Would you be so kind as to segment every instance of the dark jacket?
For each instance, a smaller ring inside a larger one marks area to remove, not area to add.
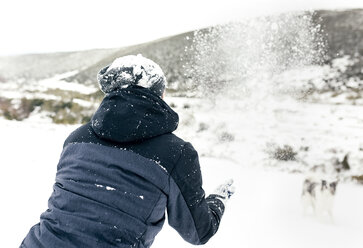
[[[72,247],[150,247],[156,235],[161,229],[165,219],[165,209],[167,209],[169,224],[187,241],[193,244],[204,244],[216,233],[224,210],[224,204],[213,196],[206,197],[202,185],[202,178],[197,154],[192,145],[172,134],[178,124],[178,115],[160,98],[147,89],[136,86],[119,91],[107,94],[91,121],[77,129],[66,139],[57,169],[56,180],[53,191],[48,203],[48,210],[41,215],[39,223],[31,228],[21,247],[67,248]]]

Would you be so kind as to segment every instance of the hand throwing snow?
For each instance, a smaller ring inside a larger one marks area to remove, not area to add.
[[[229,179],[229,180],[219,186],[215,189],[214,193],[218,199],[219,198],[225,204],[235,192],[235,187],[231,185],[233,184],[233,179]]]

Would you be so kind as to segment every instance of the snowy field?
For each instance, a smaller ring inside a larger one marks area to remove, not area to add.
[[[314,21],[315,14],[292,12],[281,15],[265,16],[216,26],[207,32],[196,31],[189,46],[171,43],[164,51],[170,51],[176,47],[183,47],[186,56],[182,66],[178,62],[171,71],[171,81],[175,80],[174,97],[167,97],[166,102],[180,115],[180,123],[176,134],[194,145],[200,156],[204,185],[207,194],[212,193],[215,187],[233,177],[237,192],[228,203],[218,232],[205,247],[209,248],[232,247],[261,248],[363,248],[363,184],[356,181],[363,176],[363,85],[360,53],[352,57],[338,51],[342,57],[325,61],[326,45],[322,26]],[[64,140],[79,125],[68,125],[54,124],[58,119],[52,117],[76,116],[75,121],[61,123],[80,123],[97,105],[97,85],[87,85],[76,81],[68,82],[69,77],[82,75],[82,68],[64,73],[52,75],[39,81],[20,77],[10,81],[0,82],[0,99],[4,109],[0,109],[2,116],[7,110],[24,121],[10,121],[0,117],[0,188],[1,204],[0,219],[1,247],[18,247],[31,227],[39,221],[39,215],[47,209],[47,201],[52,192],[58,160],[61,153]],[[316,216],[312,213],[304,214],[301,199],[302,186],[306,177],[312,175],[318,179],[327,178],[339,180],[335,198],[332,219],[327,216]],[[153,248],[180,248],[191,247],[166,222],[164,228],[156,238]],[[346,43],[355,44],[359,33],[346,35],[344,27],[355,30],[349,20],[331,33],[346,36]],[[28,100],[34,110],[27,109],[20,104],[25,99],[39,100],[38,105]],[[279,150],[289,153],[282,158]],[[163,61],[175,55],[168,53]],[[55,106],[62,110],[55,113]],[[359,21],[353,14],[354,22]],[[189,98],[175,96],[194,96]]]
[[[218,102],[213,108],[215,114],[211,115],[207,103],[201,103],[196,99],[171,98],[166,101],[174,104],[181,117],[181,124],[177,134],[191,142],[199,150],[205,190],[208,195],[215,187],[229,178],[234,178],[237,190],[227,207],[219,231],[205,247],[238,247],[319,248],[323,247],[336,248],[344,247],[355,248],[362,247],[363,219],[363,187],[346,180],[338,185],[332,221],[325,217],[318,219],[312,215],[303,216],[300,198],[304,178],[303,173],[290,173],[295,169],[301,172],[309,170],[302,165],[331,161],[333,156],[341,156],[349,150],[352,154],[352,169],[357,172],[361,172],[363,152],[359,150],[363,139],[362,106],[312,104],[295,102],[281,103],[282,109],[273,104],[273,111],[269,116],[271,104],[262,105],[259,112],[247,112],[243,115],[233,114],[243,110],[244,105],[233,103],[224,104],[222,109]],[[0,160],[1,168],[0,193],[2,197],[0,216],[1,220],[2,247],[18,247],[31,226],[38,223],[40,214],[47,209],[47,200],[52,191],[58,159],[60,155],[64,139],[76,126],[55,125],[37,116],[33,116],[24,122],[0,120],[1,140],[0,145],[1,153]],[[297,161],[277,162],[266,156],[265,147],[268,142],[301,146],[310,146],[309,151],[299,152]],[[172,229],[166,223],[161,233],[157,236],[153,248],[175,247],[191,247]],[[230,132],[232,136],[222,139],[224,132]],[[333,148],[336,152],[328,152]]]

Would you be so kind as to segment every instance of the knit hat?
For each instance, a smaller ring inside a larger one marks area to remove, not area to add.
[[[97,76],[98,81],[101,91],[105,93],[110,93],[122,89],[126,88],[132,85],[137,85],[149,89],[160,97],[161,97],[165,89],[166,79],[160,67],[156,63],[151,60],[146,58],[139,54],[138,56],[132,55],[126,56],[115,59],[112,64],[109,65],[100,70]]]

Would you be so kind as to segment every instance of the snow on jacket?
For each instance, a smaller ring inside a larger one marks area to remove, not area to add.
[[[39,223],[32,227],[21,246],[33,248],[38,247],[52,248],[85,247],[150,247],[156,235],[160,231],[165,220],[165,209],[167,210],[169,223],[187,242],[198,245],[206,243],[217,231],[224,209],[223,203],[212,195],[205,198],[205,193],[202,187],[202,178],[197,153],[192,145],[172,134],[178,124],[178,115],[160,98],[147,89],[136,86],[119,91],[107,94],[90,122],[77,129],[66,139],[57,169],[56,179],[46,212],[41,215]]]

